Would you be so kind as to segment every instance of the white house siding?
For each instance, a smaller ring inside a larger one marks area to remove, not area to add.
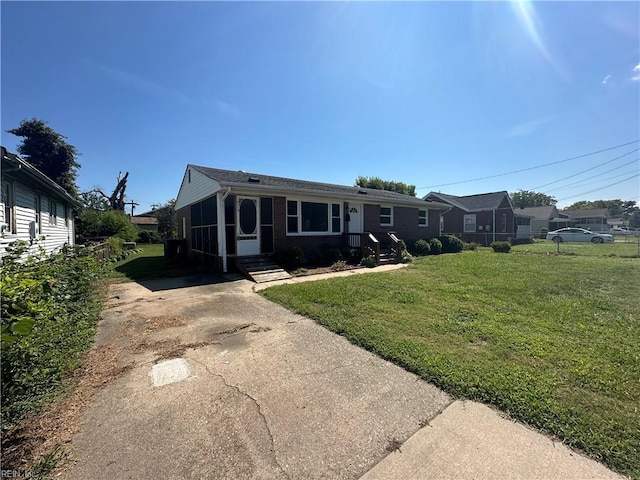
[[[196,170],[190,167],[187,167],[176,201],[175,208],[177,210],[199,201],[210,196],[221,188],[219,183]]]
[[[24,240],[31,243],[30,253],[37,253],[42,246],[47,254],[60,250],[66,244],[73,245],[74,239],[73,210],[67,203],[50,196],[43,192],[37,191],[19,182],[13,182],[15,205],[15,212],[16,228],[14,234],[6,234],[0,241],[0,256],[3,256],[7,245],[16,240]],[[33,231],[36,224],[35,195],[40,195],[41,203],[41,219],[39,231]],[[55,202],[57,220],[55,225],[49,225],[49,199]],[[67,209],[67,222],[65,222],[65,209]],[[4,204],[2,209],[4,213]]]

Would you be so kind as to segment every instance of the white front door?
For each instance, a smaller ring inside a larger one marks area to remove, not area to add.
[[[363,226],[363,204],[357,204],[349,203],[349,208],[348,212],[349,216],[349,233],[364,233]]]
[[[238,197],[237,202],[237,256],[243,256],[260,255],[259,225],[259,220],[258,199],[250,197]]]

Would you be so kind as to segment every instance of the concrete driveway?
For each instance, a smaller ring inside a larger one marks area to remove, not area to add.
[[[455,402],[440,390],[409,373],[361,349],[303,317],[294,314],[266,300],[253,291],[253,283],[235,276],[187,278],[112,285],[109,302],[99,324],[96,349],[109,349],[123,373],[104,386],[89,405],[80,431],[73,440],[72,460],[59,477],[69,479],[213,479],[222,478],[357,479],[366,474],[368,478],[617,478],[611,471],[478,404]]]

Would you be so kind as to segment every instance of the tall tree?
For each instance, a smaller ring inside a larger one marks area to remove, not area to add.
[[[402,182],[384,180],[378,177],[371,177],[359,176],[355,182],[355,186],[363,188],[367,188],[390,191],[416,197],[415,185],[409,185]]]
[[[625,201],[618,199],[613,200],[580,201],[566,207],[565,210],[582,210],[603,209],[607,209],[612,217],[620,217],[628,219],[636,212],[640,210],[635,201]]]
[[[12,134],[24,138],[17,149],[23,159],[38,169],[63,188],[74,197],[78,197],[78,190],[76,182],[77,176],[77,170],[81,165],[76,161],[79,154],[74,146],[66,142],[66,137],[49,127],[46,121],[33,118],[29,120],[23,120],[18,127],[7,131]]]
[[[555,206],[558,200],[554,197],[543,193],[527,190],[520,190],[510,194],[512,204],[517,208],[539,207],[544,206]]]
[[[175,213],[175,199],[173,199],[164,204],[165,205],[154,206],[153,214],[158,220],[158,233],[164,238],[174,238],[177,234],[177,225]]]
[[[126,203],[125,200],[125,194],[129,172],[126,172],[123,177],[120,171],[117,178],[117,183],[115,188],[111,195],[105,194],[101,188],[95,188],[90,191],[82,193],[83,198],[92,201],[95,205],[98,193],[102,198],[102,202],[98,203],[98,205],[103,205],[106,201],[106,203],[110,209],[124,211]]]

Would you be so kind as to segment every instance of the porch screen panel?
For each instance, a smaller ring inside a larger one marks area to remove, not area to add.
[[[273,253],[274,249],[274,238],[273,215],[273,199],[270,197],[260,197],[260,211],[261,253]]]
[[[217,204],[215,196],[207,199],[202,202],[202,225],[213,225],[217,224]]]
[[[227,254],[236,254],[236,237],[235,214],[235,195],[229,195],[225,200],[225,227],[227,250]]]

